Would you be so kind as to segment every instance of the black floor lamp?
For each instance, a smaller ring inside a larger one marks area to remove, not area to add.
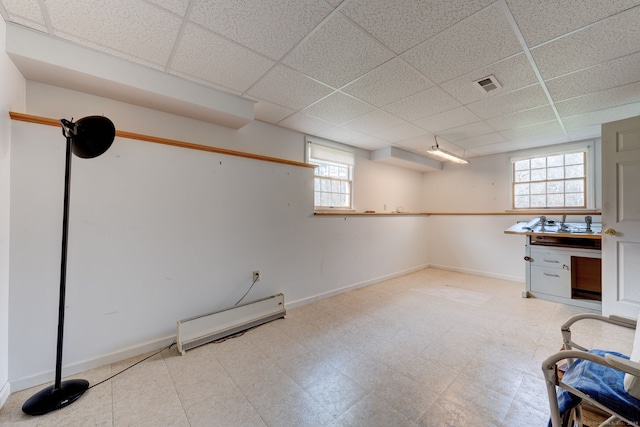
[[[64,119],[60,120],[63,134],[66,138],[66,154],[64,200],[61,261],[60,284],[55,383],[31,396],[22,406],[22,411],[30,415],[42,415],[69,405],[79,398],[89,387],[88,381],[81,379],[61,381],[63,338],[64,324],[67,252],[68,240],[69,200],[70,192],[71,164],[72,153],[81,158],[94,158],[104,153],[111,145],[115,136],[115,128],[113,124],[108,118],[101,116],[88,116],[74,123]]]

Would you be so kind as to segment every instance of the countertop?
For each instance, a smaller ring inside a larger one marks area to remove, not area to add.
[[[538,235],[592,239],[601,239],[602,223],[593,222],[591,226],[592,233],[586,232],[586,223],[565,223],[566,228],[560,231],[560,223],[546,224],[543,232],[540,225],[531,225],[531,222],[519,222],[503,232],[507,234],[531,235],[534,236]]]

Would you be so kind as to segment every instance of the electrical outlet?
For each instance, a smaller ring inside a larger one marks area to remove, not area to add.
[[[253,270],[253,281],[254,283],[259,281],[260,279],[260,272],[259,270],[255,270],[254,272]]]

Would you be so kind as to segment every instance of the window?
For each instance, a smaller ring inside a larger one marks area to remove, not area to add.
[[[308,145],[308,162],[319,166],[315,168],[314,191],[314,203],[316,209],[352,209],[353,173],[354,157],[353,153],[318,143],[307,139]]]
[[[525,158],[512,159],[512,183],[513,209],[568,208],[588,208],[590,189],[588,171],[591,171],[587,147],[569,151],[536,155]]]

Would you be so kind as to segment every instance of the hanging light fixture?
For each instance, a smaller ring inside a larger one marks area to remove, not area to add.
[[[437,145],[432,146],[427,150],[429,154],[433,155],[439,158],[444,160],[449,161],[460,164],[467,164],[470,162],[465,159],[447,151],[440,148],[437,141],[437,138],[434,134],[434,138]]]

